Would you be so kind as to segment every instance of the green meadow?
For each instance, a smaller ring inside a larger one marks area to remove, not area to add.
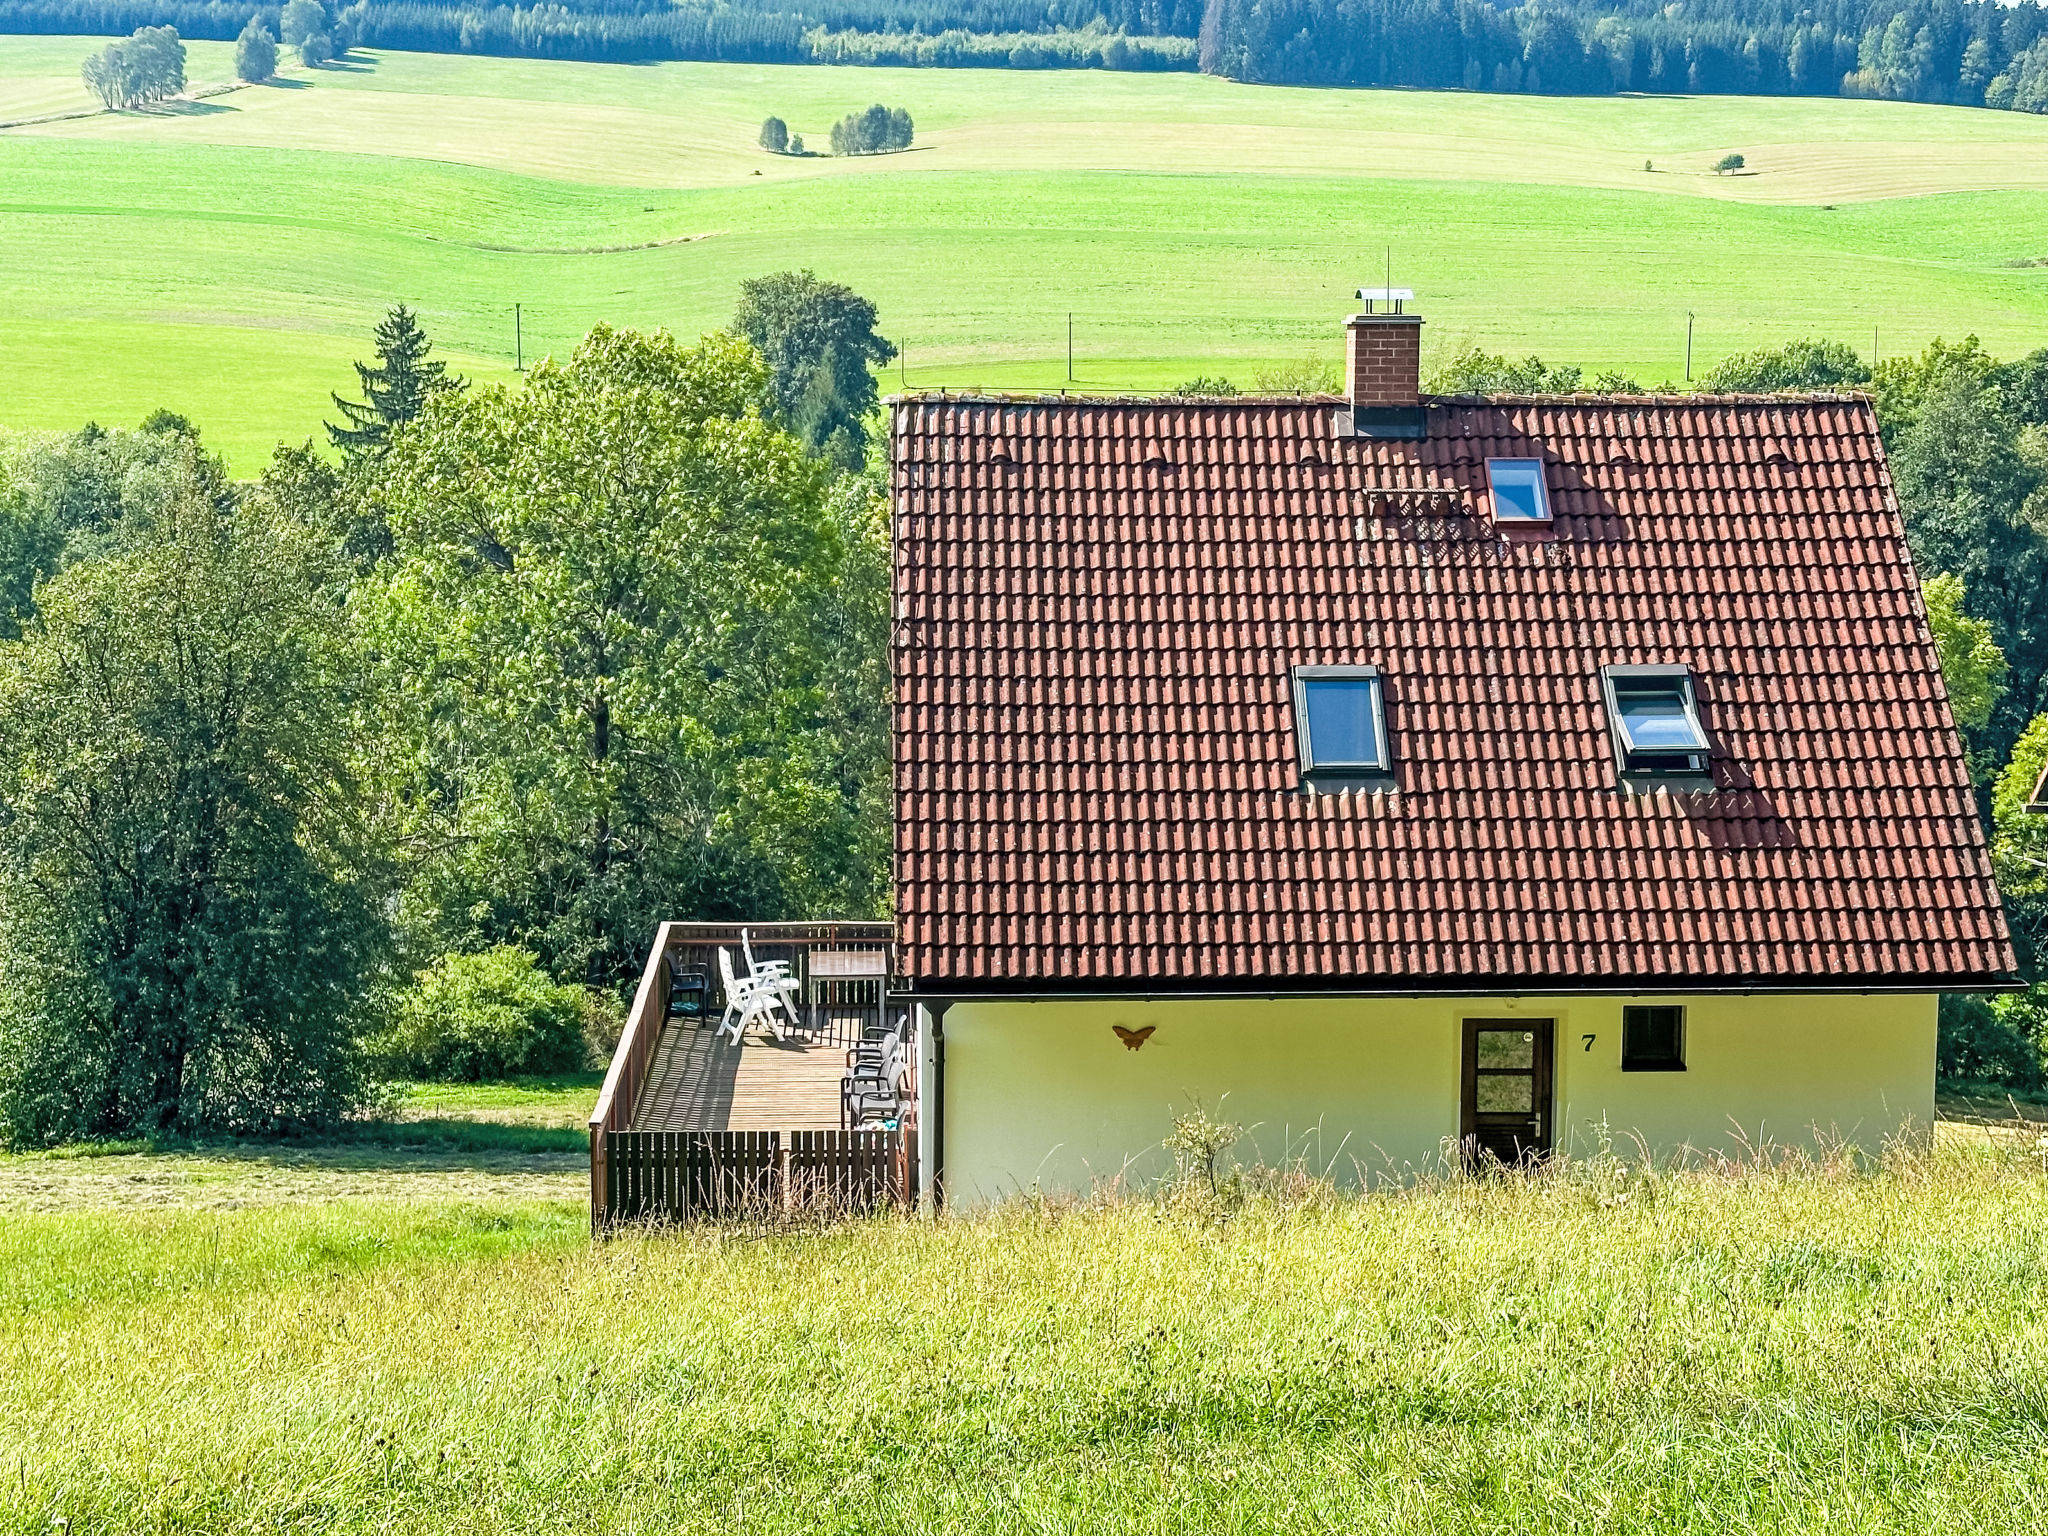
[[[1467,343],[1630,371],[1648,384],[1682,377],[1688,311],[1698,363],[1791,335],[1826,335],[1890,353],[1972,330],[2001,353],[2033,348],[2047,328],[2048,119],[2022,114],[1845,100],[1561,99],[1248,87],[1196,76],[697,65],[618,66],[381,53],[151,112],[94,114],[76,72],[92,38],[0,38],[0,185],[0,423],[34,428],[135,420],[159,404],[187,412],[248,473],[278,440],[316,433],[329,389],[345,388],[378,314],[398,299],[419,307],[446,354],[475,378],[510,376],[519,304],[526,362],[567,348],[597,320],[695,333],[724,321],[742,278],[802,264],[870,294],[905,353],[893,385],[1066,388],[1069,314],[1077,389],[1155,388],[1332,353],[1352,289],[1385,271],[1418,291],[1434,353]],[[911,152],[863,159],[777,157],[754,147],[759,121],[773,111],[818,145],[837,116],[876,99],[911,110],[919,130]],[[191,45],[195,88],[229,75],[227,45]],[[1730,149],[1746,154],[1747,174],[1716,177],[1708,168]]]
[[[1604,1163],[1357,1198],[1304,1188],[1242,1202],[1130,1198],[1080,1206],[1024,1205],[955,1220],[716,1226],[590,1242],[570,1172],[455,1187],[400,1169],[381,1192],[277,1174],[236,1206],[196,1183],[168,1204],[9,1209],[0,1226],[0,1532],[1227,1532],[2004,1533],[2048,1526],[2048,1183],[2031,1148],[1959,1138],[1880,1166],[1749,1167],[1648,1174]],[[0,1205],[37,1159],[0,1159]]]

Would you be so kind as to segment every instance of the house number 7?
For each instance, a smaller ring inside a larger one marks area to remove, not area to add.
[[[1589,1033],[1582,1036],[1584,1044],[1583,1049],[1585,1053],[1590,1053],[1596,1037],[1594,1034]]]

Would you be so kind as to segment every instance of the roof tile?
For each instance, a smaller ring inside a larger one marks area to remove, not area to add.
[[[1424,440],[1380,443],[1335,436],[1333,401],[1144,402],[911,397],[895,412],[897,840],[902,971],[919,990],[1342,986],[1387,990],[1564,986],[1962,984],[2010,974],[2010,948],[1868,402],[1855,398],[1684,400],[1565,398],[1436,401]],[[1598,682],[1604,663],[1688,662],[1715,745],[1713,793],[1632,795],[1617,787]],[[1298,790],[1288,667],[1369,660],[1383,669],[1397,789],[1308,796]],[[1495,531],[1481,515],[1487,456],[1542,458],[1558,516],[1549,530]]]

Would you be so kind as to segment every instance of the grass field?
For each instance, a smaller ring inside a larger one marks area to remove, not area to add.
[[[1336,346],[1336,321],[1394,248],[1396,280],[1419,290],[1437,352],[1467,341],[1670,379],[1682,373],[1686,311],[1695,312],[1698,359],[1793,335],[1822,334],[1895,351],[1972,329],[2004,353],[2038,344],[2047,310],[2048,215],[2048,120],[2022,114],[1839,100],[1530,98],[1244,87],[1203,77],[688,65],[617,66],[388,54],[155,113],[61,117],[0,131],[0,423],[23,426],[132,421],[160,403],[189,412],[249,472],[278,438],[308,435],[390,301],[414,303],[460,367],[481,378],[509,374],[515,301],[523,305],[527,358],[567,347],[598,319],[695,333],[727,317],[740,279],[803,264],[870,293],[908,357],[891,384],[1061,387],[1071,311],[1077,388],[1164,387],[1200,372],[1235,374]],[[759,120],[773,110],[818,143],[836,115],[877,98],[913,111],[920,145],[907,154],[848,161],[773,157],[752,147]],[[91,39],[0,38],[0,119],[85,109],[75,70]],[[226,77],[226,45],[192,45],[194,82]],[[1725,150],[1742,149],[1754,174],[1717,178],[1705,169]]]
[[[937,1225],[885,1219],[820,1231],[724,1227],[590,1245],[577,1201],[486,1193],[434,1203],[349,1199],[208,1209],[11,1212],[0,1226],[0,1529],[9,1532],[457,1531],[1398,1532],[2008,1532],[2048,1526],[2048,1186],[2035,1156],[1962,1139],[1875,1172],[1758,1170],[1640,1176],[1613,1169],[1224,1211],[1137,1202],[1096,1209],[1028,1209]]]

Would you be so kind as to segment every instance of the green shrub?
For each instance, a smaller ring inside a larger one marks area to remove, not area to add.
[[[445,955],[418,976],[414,986],[397,1000],[389,1030],[371,1044],[384,1069],[398,1076],[468,1081],[576,1070],[589,1060],[585,1016],[591,1011],[584,988],[556,984],[539,966],[534,953],[507,945],[480,953]]]
[[[1988,998],[1971,995],[1946,995],[1941,998],[1937,1067],[1940,1078],[2002,1086],[2017,1091],[2038,1091],[2044,1084],[2042,1048],[2044,1022],[2048,1022],[2048,988],[2036,987],[2029,992]]]

